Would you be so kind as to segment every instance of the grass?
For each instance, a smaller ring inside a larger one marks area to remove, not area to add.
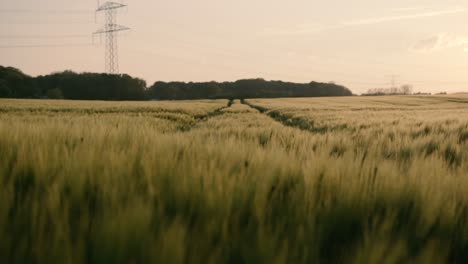
[[[5,263],[351,263],[464,263],[468,257],[468,139],[468,105],[463,97],[387,97],[247,100],[242,102],[222,100],[214,101],[129,103],[7,100],[0,101],[0,260]]]

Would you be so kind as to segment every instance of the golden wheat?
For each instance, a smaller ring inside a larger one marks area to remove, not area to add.
[[[203,263],[372,263],[380,262],[437,263],[461,263],[468,258],[468,153],[468,104],[463,97],[396,97],[289,99],[271,99],[228,102],[224,100],[213,101],[128,103],[6,100],[0,102],[0,256],[9,263],[22,262],[99,263],[106,262]]]

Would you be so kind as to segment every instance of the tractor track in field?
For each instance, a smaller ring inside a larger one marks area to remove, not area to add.
[[[197,121],[206,121],[217,116],[218,116],[222,115],[226,113],[224,110],[229,108],[234,104],[234,100],[232,99],[230,99],[227,104],[228,105],[219,108],[211,112],[204,114],[199,115],[195,115],[194,118]]]
[[[194,119],[199,122],[202,121],[206,121],[211,118],[221,115],[222,115],[226,112],[222,111],[232,106],[233,102],[233,100],[229,100],[228,104],[225,106],[219,108],[211,112],[209,112],[205,114],[196,115],[195,114]]]
[[[190,131],[198,125],[203,122],[207,122],[210,119],[225,114],[225,111],[222,111],[232,106],[233,102],[233,100],[229,100],[229,101],[226,106],[221,107],[213,111],[203,114],[196,115],[193,117],[194,119],[193,121],[185,124],[183,124],[177,127],[177,130],[181,132],[188,132]]]
[[[330,128],[326,126],[315,126],[314,122],[310,122],[301,118],[292,116],[288,114],[284,114],[277,110],[271,110],[261,106],[255,105],[246,101],[242,98],[241,103],[259,111],[261,113],[271,118],[282,125],[288,127],[299,129],[303,131],[307,131],[313,133],[319,133],[321,134],[326,133]]]

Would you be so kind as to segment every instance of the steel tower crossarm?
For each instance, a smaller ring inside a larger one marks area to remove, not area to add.
[[[107,2],[106,2],[97,8],[96,12],[104,11],[126,7],[126,5],[119,3],[109,1]]]

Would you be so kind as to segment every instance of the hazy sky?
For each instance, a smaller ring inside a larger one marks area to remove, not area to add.
[[[122,34],[119,38],[120,71],[146,79],[150,85],[156,80],[171,81],[228,81],[243,78],[261,77],[268,79],[300,82],[319,81],[333,81],[347,86],[358,94],[370,88],[390,86],[391,75],[396,75],[397,84],[412,84],[417,91],[468,91],[468,2],[451,0],[330,0],[326,1],[308,0],[196,0],[146,0],[126,1],[128,7],[119,13],[118,23],[133,28],[130,32]],[[92,44],[91,33],[100,28],[103,21],[99,15],[95,22],[96,0],[0,0],[0,65],[19,67],[28,74],[36,75],[69,69],[77,71],[104,71],[104,47],[97,37]]]

